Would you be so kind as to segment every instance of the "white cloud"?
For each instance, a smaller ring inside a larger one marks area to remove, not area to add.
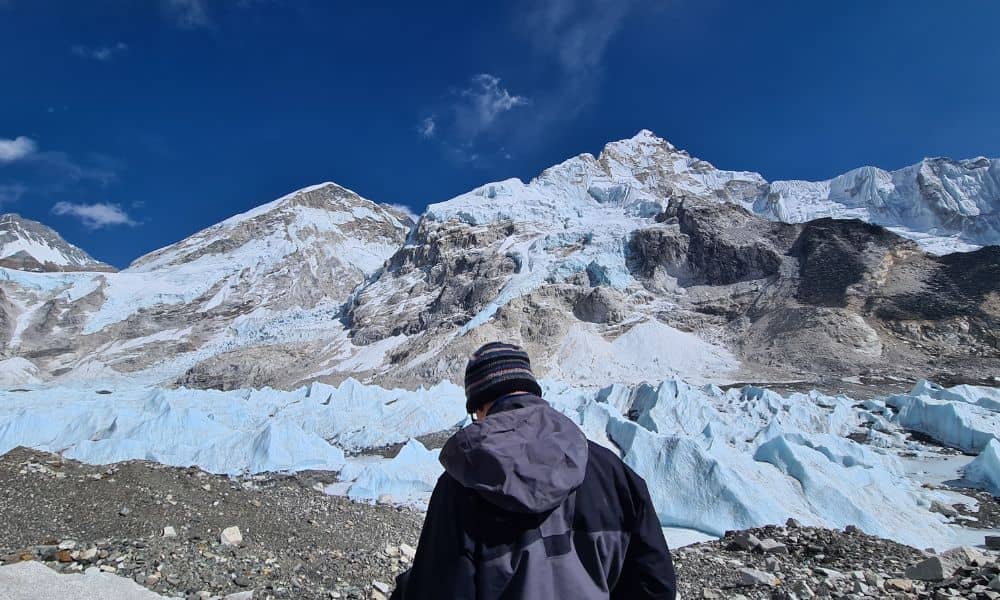
[[[421,136],[429,139],[435,135],[436,125],[435,117],[426,117],[421,122],[418,128],[418,130]]]
[[[30,138],[23,136],[19,136],[13,139],[0,138],[0,163],[7,162],[12,162],[24,159],[34,154],[37,150],[37,145],[35,141]]]
[[[109,61],[119,54],[124,53],[128,47],[124,42],[119,42],[109,46],[90,47],[83,45],[75,45],[71,47],[71,52],[75,55],[84,58],[105,62]]]
[[[458,100],[453,106],[456,127],[460,136],[469,141],[490,128],[500,115],[517,107],[529,104],[529,100],[525,97],[512,94],[501,86],[501,80],[493,75],[484,73],[476,75],[471,79],[469,87],[458,92]]]
[[[53,214],[71,216],[79,219],[86,228],[97,229],[110,226],[119,225],[135,226],[139,223],[134,220],[117,204],[105,203],[84,204],[61,201],[55,204],[52,209]]]
[[[479,147],[484,137],[499,130],[497,126],[504,114],[531,103],[530,98],[512,93],[503,86],[500,78],[487,72],[472,76],[464,88],[450,90],[444,101],[431,116],[423,118],[417,126],[417,131],[423,138],[436,138],[449,156],[460,162],[477,162],[482,155]]]
[[[389,207],[398,211],[402,213],[409,218],[415,223],[419,220],[419,215],[412,210],[409,206],[402,204],[394,204],[388,204]]]
[[[166,16],[173,21],[175,25],[183,29],[197,29],[211,26],[211,22],[206,4],[204,0],[161,0],[161,5]]]

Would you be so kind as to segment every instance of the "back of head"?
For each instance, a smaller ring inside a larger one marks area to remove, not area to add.
[[[532,372],[527,354],[518,346],[496,342],[483,346],[473,354],[466,371],[467,412],[472,413],[487,404],[502,399],[490,408],[490,418],[472,424],[454,435],[441,451],[440,460],[448,473],[462,485],[474,491],[491,503],[504,510],[524,514],[539,514],[555,508],[584,480],[588,451],[586,437],[572,420],[549,406],[541,397],[541,390]]]
[[[465,376],[466,408],[468,413],[474,413],[481,407],[505,395],[517,392],[525,392],[540,396],[542,392],[531,369],[530,360],[526,352],[516,345],[499,342],[491,342],[480,347],[471,357],[466,367]]]

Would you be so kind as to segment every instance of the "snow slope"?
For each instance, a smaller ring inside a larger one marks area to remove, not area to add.
[[[18,310],[9,350],[22,355],[43,354],[44,370],[62,372],[69,382],[126,374],[130,379],[158,383],[175,379],[200,362],[226,352],[282,343],[334,343],[343,330],[336,316],[352,290],[380,267],[404,240],[410,226],[407,218],[394,209],[377,205],[338,185],[327,183],[300,190],[230,219],[135,261],[131,267],[119,273],[25,273],[4,268],[0,274],[4,293]],[[55,345],[68,348],[62,353],[47,352]]]

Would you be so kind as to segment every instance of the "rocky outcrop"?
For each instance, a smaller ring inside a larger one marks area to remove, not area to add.
[[[392,336],[446,330],[464,325],[478,312],[495,299],[501,288],[520,267],[516,257],[503,252],[502,247],[509,238],[518,236],[517,226],[510,222],[487,226],[473,226],[455,221],[440,223],[422,219],[409,243],[393,256],[378,276],[355,295],[346,315],[353,342],[364,345]]]

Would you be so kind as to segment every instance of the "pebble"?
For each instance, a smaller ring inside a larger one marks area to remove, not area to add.
[[[243,536],[238,526],[232,526],[224,529],[220,535],[220,543],[226,546],[240,546],[243,542]]]

